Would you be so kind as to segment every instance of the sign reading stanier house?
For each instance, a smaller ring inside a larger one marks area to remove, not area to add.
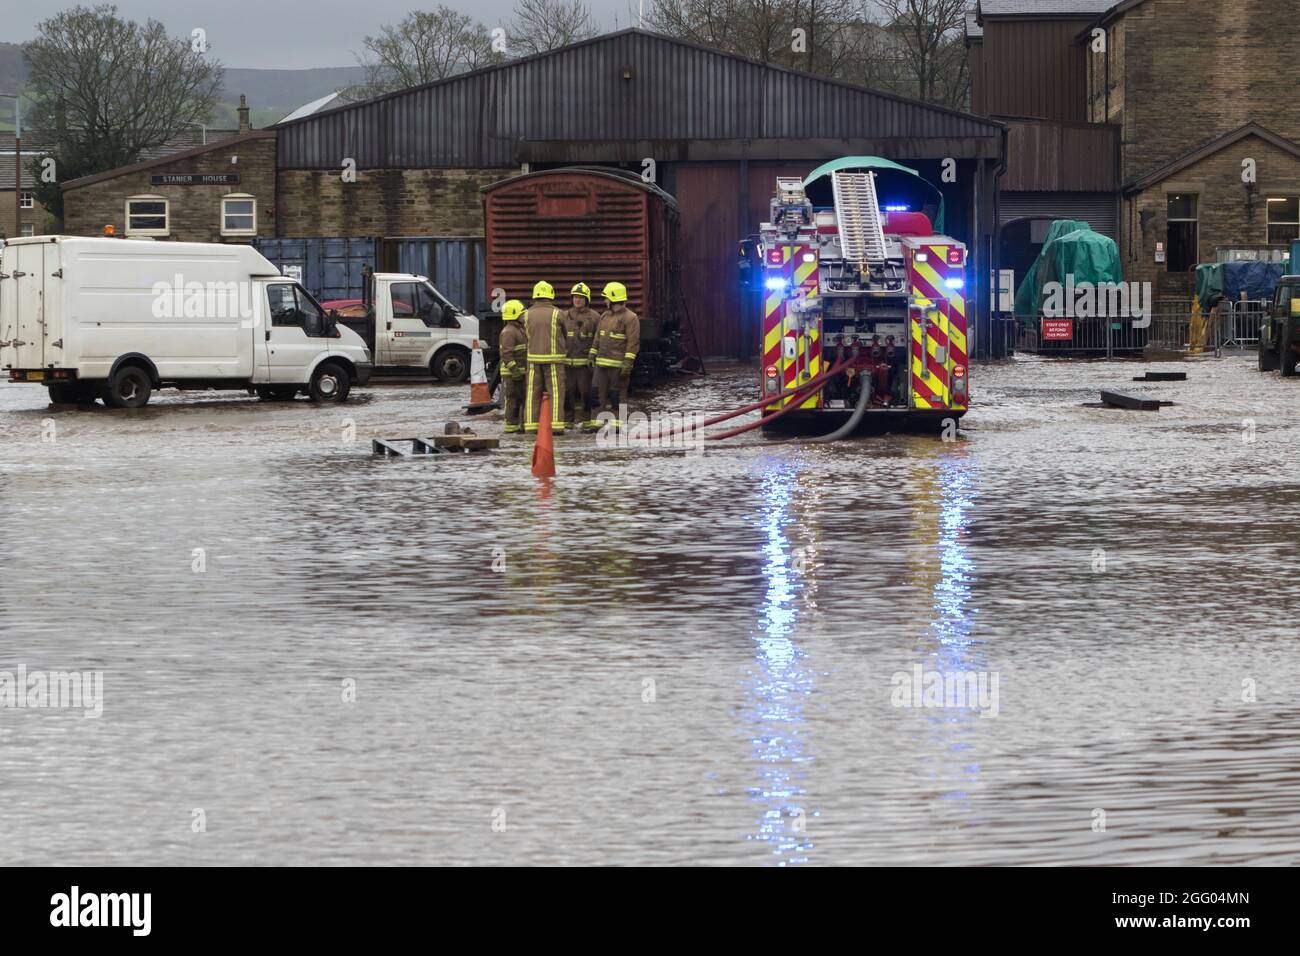
[[[156,174],[151,176],[151,185],[178,185],[182,186],[199,185],[234,185],[240,182],[239,174]]]

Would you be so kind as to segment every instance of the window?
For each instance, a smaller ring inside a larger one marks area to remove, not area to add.
[[[1167,272],[1188,272],[1198,263],[1198,196],[1194,194],[1170,194],[1167,198]]]
[[[34,209],[34,194],[30,192],[22,192],[20,196],[20,208],[25,209]]]
[[[22,223],[20,235],[24,237],[28,237],[36,235],[34,231],[35,227],[33,223]]]
[[[419,318],[426,326],[433,327],[439,326],[442,321],[442,307],[429,287],[424,283],[404,282],[391,285],[390,299],[394,318]]]
[[[1268,219],[1267,232],[1267,242],[1271,245],[1286,245],[1300,237],[1300,197],[1268,197],[1267,202]]]
[[[294,283],[273,283],[266,288],[272,327],[300,327],[307,336],[319,337],[325,335],[327,325],[323,311],[307,293]]]
[[[168,235],[169,201],[159,196],[130,197],[126,201],[126,235]]]
[[[233,194],[222,198],[222,216],[221,235],[256,235],[256,201],[252,196],[245,194]]]

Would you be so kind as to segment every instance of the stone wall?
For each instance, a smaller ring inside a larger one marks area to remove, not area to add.
[[[222,196],[249,193],[257,200],[257,236],[270,238],[276,235],[275,167],[276,141],[273,133],[259,131],[230,139],[198,152],[192,151],[158,162],[137,164],[66,185],[64,197],[64,233],[72,235],[102,235],[106,224],[112,224],[119,235],[126,235],[125,204],[128,197],[144,195],[161,196],[169,200],[169,234],[164,238],[179,241],[216,242],[248,242],[250,237],[222,237],[221,232]],[[153,176],[191,174],[225,174],[239,174],[239,183],[226,185],[157,185],[152,182]]]
[[[463,235],[478,236],[484,233],[481,187],[518,173],[516,167],[500,169],[393,169],[356,171],[356,182],[344,183],[340,171],[281,170],[278,176],[277,215],[280,237],[452,236]]]

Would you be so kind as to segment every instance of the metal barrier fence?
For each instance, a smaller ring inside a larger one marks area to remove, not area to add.
[[[1127,355],[1140,355],[1148,345],[1150,328],[1137,325],[1132,319],[1089,318],[1080,318],[1039,320],[1036,327],[1021,327],[1018,349],[1044,355],[1063,355],[1094,357],[1111,357]]]
[[[1136,327],[1132,320],[1078,319],[1071,320],[1069,338],[1044,338],[1042,320],[1036,328],[1021,326],[1017,342],[1018,349],[1043,355],[1057,354],[1084,357],[1111,357],[1139,356],[1149,350],[1176,352],[1191,351],[1196,345],[1212,351],[1224,348],[1254,348],[1258,342],[1262,320],[1267,313],[1268,304],[1261,301],[1244,301],[1231,304],[1202,316],[1204,337],[1200,343],[1193,343],[1194,328],[1190,307],[1172,308],[1153,312],[1150,325],[1145,328]],[[1066,327],[1058,325],[1055,330],[1059,335]]]
[[[1226,333],[1220,344],[1225,347],[1253,347],[1258,345],[1262,322],[1271,304],[1262,300],[1243,300],[1231,304],[1232,308],[1227,324]]]

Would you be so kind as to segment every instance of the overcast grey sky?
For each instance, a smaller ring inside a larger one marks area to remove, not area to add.
[[[396,22],[411,9],[431,9],[440,4],[415,0],[115,0],[120,14],[130,20],[158,19],[173,33],[188,35],[196,26],[205,29],[211,49],[227,66],[257,68],[299,68],[355,65],[362,38],[383,24]],[[55,0],[0,0],[0,41],[23,42],[34,37],[36,23],[76,4]],[[472,16],[489,27],[507,23],[515,0],[443,0],[443,4]],[[635,18],[636,0],[588,0],[597,19],[604,28],[632,26],[628,16]],[[95,0],[83,0],[82,5],[95,6]]]

